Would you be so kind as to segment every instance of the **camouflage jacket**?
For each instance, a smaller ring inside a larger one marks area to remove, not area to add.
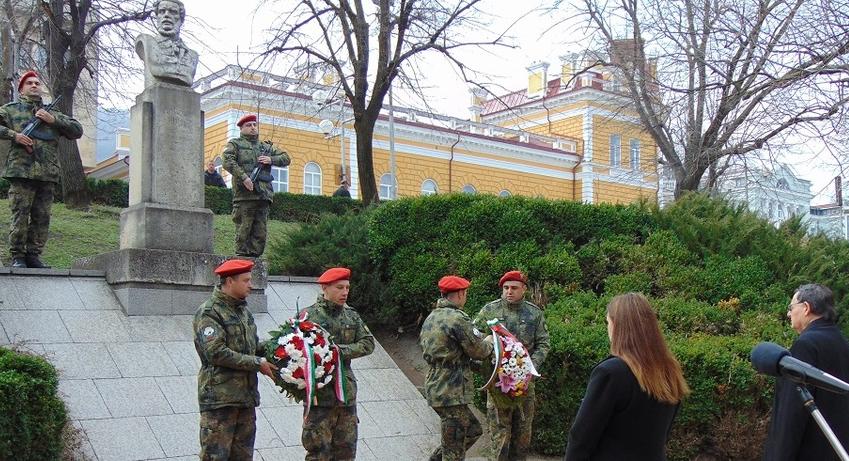
[[[485,334],[488,334],[489,328],[487,321],[497,318],[528,350],[535,367],[539,370],[543,363],[550,349],[550,343],[543,312],[540,308],[528,301],[524,300],[519,303],[511,304],[501,298],[487,304],[479,311],[474,320],[475,327]]]
[[[260,362],[260,356],[264,355],[263,345],[259,343],[256,324],[244,300],[238,300],[227,295],[216,288],[211,298],[199,307],[194,316],[193,326],[195,347],[202,363],[198,378],[198,399],[201,412],[224,407],[254,407],[259,405],[260,399],[257,387],[257,374]]]
[[[305,309],[309,320],[318,324],[330,333],[330,340],[339,347],[344,368],[346,383],[347,406],[355,405],[357,389],[356,378],[351,367],[351,360],[371,354],[375,347],[374,337],[357,312],[347,304],[343,306],[335,304],[320,296],[316,303]],[[343,405],[335,398],[334,386],[328,385],[317,391],[318,402],[316,406],[330,406]]]
[[[232,176],[233,193],[233,202],[246,201],[272,201],[273,191],[271,183],[259,181],[254,186],[254,191],[249,191],[243,184],[244,180],[249,177],[256,165],[259,156],[264,155],[271,157],[273,166],[284,167],[290,164],[290,157],[286,152],[251,137],[244,135],[238,138],[230,139],[222,155],[222,165]]]
[[[470,360],[483,360],[490,356],[493,349],[492,344],[475,335],[473,326],[468,315],[457,306],[444,298],[437,300],[437,307],[429,315],[422,325],[419,339],[424,359],[430,366],[424,386],[424,394],[431,407],[439,407],[470,404],[475,392]]]
[[[56,119],[53,124],[42,123],[38,130],[30,136],[34,142],[33,150],[30,154],[23,146],[14,142],[15,133],[20,133],[42,105],[41,100],[22,96],[19,101],[6,104],[0,107],[0,139],[6,139],[11,141],[3,175],[6,179],[13,178],[28,179],[58,183],[59,179],[58,146],[58,136],[63,136],[69,139],[79,139],[83,133],[82,125],[76,120],[57,111],[50,112]]]

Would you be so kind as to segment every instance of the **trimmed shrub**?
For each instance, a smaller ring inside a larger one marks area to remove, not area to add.
[[[58,381],[56,370],[46,361],[40,357],[16,352],[12,350],[0,348],[0,461],[41,461],[58,460],[62,452],[62,433],[66,420],[66,412],[64,404],[57,395]]]
[[[103,205],[124,208],[128,207],[128,196],[129,192],[128,183],[125,181],[117,179],[98,180],[91,178],[86,179],[87,186],[92,194],[92,202]]]
[[[275,193],[269,213],[269,218],[287,222],[317,223],[323,214],[344,215],[350,211],[359,212],[362,208],[362,201],[345,198],[314,195],[283,193]]]
[[[218,215],[225,214],[231,214],[232,210],[232,198],[233,196],[232,189],[223,187],[211,186],[205,186],[204,193],[204,206],[210,209],[213,213]]]

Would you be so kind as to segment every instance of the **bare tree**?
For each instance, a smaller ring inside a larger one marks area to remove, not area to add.
[[[715,172],[721,171],[725,157],[749,155],[765,147],[780,150],[781,146],[829,130],[835,119],[842,117],[848,97],[849,7],[847,0],[684,0],[673,2],[662,0],[582,0],[581,8],[588,17],[602,64],[617,68],[645,128],[659,147],[662,163],[672,170],[676,181],[675,197],[684,191],[697,189],[704,173],[713,166]],[[827,136],[819,141],[836,142]],[[616,32],[626,30],[624,38]]]
[[[459,48],[504,45],[502,34],[480,39],[489,35],[480,19],[485,15],[478,7],[483,0],[373,0],[364,4],[363,0],[298,0],[291,12],[279,18],[278,31],[271,37],[265,56],[286,55],[300,62],[329,66],[338,78],[343,93],[352,108],[357,139],[357,160],[360,190],[365,204],[377,202],[379,198],[375,180],[372,143],[375,125],[385,98],[394,79],[399,76],[403,82],[412,82],[416,77],[403,74],[405,66],[412,65],[416,59],[430,52],[439,53],[449,60],[465,75],[465,68],[455,53]],[[376,49],[376,61],[371,52]]]
[[[18,70],[32,66],[33,60],[30,52],[32,44],[31,36],[33,31],[40,22],[40,12],[35,2],[24,0],[2,0],[2,10],[5,17],[0,18],[0,79],[0,102],[4,103],[12,100]]]
[[[120,37],[128,33],[127,24],[147,19],[151,13],[151,8],[147,1],[91,0],[46,0],[40,4],[46,19],[43,26],[43,35],[45,43],[47,77],[53,97],[63,96],[58,109],[72,117],[74,97],[79,85],[82,72],[87,71],[92,78],[96,78],[97,70],[95,65],[99,58],[97,48],[98,42],[111,32]],[[85,183],[85,177],[77,143],[62,139],[58,148],[64,199],[67,207],[86,208],[90,203],[90,195]]]

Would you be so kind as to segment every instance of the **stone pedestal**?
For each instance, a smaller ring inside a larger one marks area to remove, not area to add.
[[[203,117],[200,107],[200,96],[190,88],[157,81],[136,98],[136,103],[131,110],[131,146],[129,190],[129,207],[122,211],[120,219],[120,242],[118,251],[78,260],[73,264],[76,269],[105,270],[108,282],[128,315],[191,314],[208,298],[217,279],[212,270],[228,257],[213,254],[213,213],[204,206],[203,157]],[[265,293],[267,269],[262,260],[257,260],[252,274],[254,290],[248,300],[249,307],[256,312],[267,312],[267,302]]]
[[[169,250],[147,249],[122,249],[117,251],[77,260],[73,266],[78,269],[96,269],[105,271],[107,280],[127,315],[166,315],[193,314],[200,304],[209,298],[213,287],[219,280],[211,270],[229,257],[220,255]],[[267,285],[267,268],[262,260],[257,259],[252,274],[253,293],[248,297],[248,306],[252,312],[267,312],[267,299],[264,291]]]

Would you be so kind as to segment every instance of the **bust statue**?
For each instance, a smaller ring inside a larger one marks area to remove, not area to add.
[[[154,13],[158,35],[141,34],[136,38],[135,45],[137,54],[144,61],[145,88],[157,82],[164,82],[184,86],[191,86],[193,82],[198,60],[198,54],[187,47],[179,37],[180,30],[185,19],[185,7],[181,0],[157,0],[154,6]]]

